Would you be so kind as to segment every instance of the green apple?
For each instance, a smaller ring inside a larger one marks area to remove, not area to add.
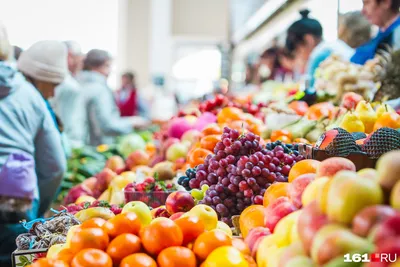
[[[167,150],[166,155],[166,159],[169,161],[174,162],[178,159],[181,158],[185,158],[188,152],[188,146],[182,143],[175,143],[177,144],[172,144]]]
[[[141,222],[142,226],[146,226],[150,224],[152,219],[151,211],[150,210],[148,206],[144,203],[140,201],[134,201],[127,203],[123,208],[122,213],[132,212],[136,214]]]
[[[326,209],[328,217],[331,221],[346,224],[351,223],[355,215],[364,208],[368,206],[375,205],[383,203],[383,192],[380,186],[375,181],[361,177],[357,173],[350,171],[341,171],[334,176],[335,177],[331,180],[327,195],[327,202]]]
[[[188,216],[193,215],[198,217],[204,223],[205,227],[206,230],[210,231],[216,228],[217,228],[218,220],[218,216],[216,212],[210,207],[206,205],[200,204],[201,205],[197,205],[194,207],[188,212],[183,215],[184,216]]]

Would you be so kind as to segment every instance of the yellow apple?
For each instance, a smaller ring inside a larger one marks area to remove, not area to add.
[[[324,182],[319,191],[316,192],[316,201],[317,205],[321,211],[325,214],[327,213],[328,191],[329,193],[330,186],[332,182],[332,179],[328,179],[330,180],[326,182]]]
[[[297,232],[293,235],[293,231],[292,233],[293,227],[297,229],[296,225],[299,217],[302,211],[298,209],[298,211],[291,213],[280,220],[277,224],[274,230],[274,234],[278,239],[277,246],[281,247],[290,245],[293,241],[299,240],[299,238]],[[296,240],[292,240],[293,237]]]
[[[341,171],[335,175],[330,184],[327,196],[327,204],[326,208],[328,217],[331,220],[339,223],[348,224],[352,221],[355,215],[365,207],[383,203],[383,192],[380,186],[375,181],[358,176],[357,173],[350,171]]]
[[[52,245],[48,250],[46,256],[46,258],[51,259],[55,258],[61,250],[65,248],[65,244],[54,244],[56,245]]]
[[[225,223],[220,221],[218,221],[216,229],[215,229],[212,231],[216,230],[220,230],[224,232],[229,236],[230,236],[232,239],[233,235],[231,228]]]
[[[204,223],[205,227],[205,229],[209,231],[214,229],[217,227],[218,221],[218,216],[216,212],[210,207],[206,205],[202,204],[198,205],[194,207],[188,212],[183,215],[184,216],[188,216],[193,215],[198,217]]]
[[[150,210],[148,206],[144,203],[140,201],[134,201],[127,203],[123,208],[122,213],[132,212],[136,214],[141,222],[142,226],[144,226],[149,225],[152,219],[151,211]]]
[[[330,179],[327,177],[320,177],[309,184],[304,191],[302,197],[302,201],[303,207],[306,206],[315,200],[316,200],[317,194],[318,192],[322,191],[322,190],[325,185]]]

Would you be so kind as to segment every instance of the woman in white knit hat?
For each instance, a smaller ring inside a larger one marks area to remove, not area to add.
[[[66,166],[66,162],[60,135],[45,99],[53,96],[55,86],[62,82],[67,72],[67,54],[65,46],[61,42],[51,41],[43,41],[35,44],[27,50],[23,52],[18,62],[19,72],[0,59],[0,178],[0,266],[11,266],[10,255],[15,248],[15,238],[26,231],[18,222],[22,220],[30,221],[39,217],[48,209],[60,184]]]

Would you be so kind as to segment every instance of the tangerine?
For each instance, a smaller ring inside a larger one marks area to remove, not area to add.
[[[217,143],[221,141],[221,135],[209,135],[201,138],[200,142],[201,148],[211,151],[214,151],[214,148]]]
[[[309,108],[305,115],[307,119],[312,120],[317,120],[323,117],[330,117],[333,111],[334,111],[334,107],[332,103],[328,102],[320,102],[322,103],[315,104],[309,107]]]
[[[55,255],[54,259],[63,261],[69,264],[71,264],[73,257],[74,259],[75,253],[69,248],[64,248],[56,255]]]
[[[119,266],[120,267],[157,267],[157,265],[154,259],[148,255],[144,253],[137,253],[133,254],[124,258]]]
[[[198,258],[202,261],[206,259],[209,254],[217,248],[219,247],[226,246],[231,246],[232,244],[232,240],[225,232],[218,230],[214,230],[216,231],[211,231],[202,233],[196,240],[193,247],[193,251]]]
[[[90,248],[104,250],[106,249],[109,243],[109,237],[103,229],[99,228],[86,228],[79,231],[75,232],[71,239],[69,248],[73,253],[77,253],[82,250]]]
[[[283,142],[284,143],[288,144],[291,143],[291,139],[287,136],[280,136],[275,140],[279,141],[278,140]]]
[[[107,253],[112,259],[114,263],[119,262],[126,257],[131,254],[139,252],[141,248],[141,242],[139,238],[135,235],[127,233],[118,236],[110,242],[110,243],[106,251]]]
[[[85,249],[81,251],[73,258],[72,262],[71,267],[87,267],[91,266],[102,267],[112,267],[113,265],[111,257],[108,254],[101,250],[97,249]]]
[[[125,213],[119,214],[114,217],[110,219],[104,224],[103,228],[107,232],[109,236],[113,238],[124,233],[129,233],[137,235],[138,234],[141,227],[141,222],[136,214],[131,212],[129,212]]]
[[[157,262],[159,267],[195,267],[197,266],[196,257],[194,253],[189,249],[185,247],[176,246],[172,246],[163,250],[158,256],[157,258]]]
[[[241,214],[239,218],[239,224],[241,233],[244,239],[245,238],[247,237],[249,231],[253,228],[260,226],[264,226],[264,210],[265,210],[264,206],[260,205],[252,205],[248,207],[241,213]]]
[[[233,107],[224,107],[217,115],[217,122],[220,123],[232,122],[233,121],[241,120],[243,113],[243,112],[241,109]]]
[[[264,194],[263,205],[264,207],[268,207],[270,203],[271,203],[276,199],[283,196],[287,196],[288,192],[289,183],[275,183],[268,187]]]
[[[162,220],[154,221],[149,225],[143,228],[140,233],[140,237],[142,241],[143,246],[147,252],[153,255],[157,255],[164,249],[171,246],[181,246],[183,242],[183,235],[182,231],[178,225],[173,221],[166,218]]]
[[[205,231],[205,227],[203,221],[202,221],[196,216],[184,216],[186,217],[181,217],[175,220],[174,222],[178,225],[181,230],[183,234],[183,244],[187,244],[193,241],[201,234]]]
[[[276,141],[281,139],[277,139],[283,136],[287,137],[290,141],[292,139],[292,135],[288,130],[280,129],[282,130],[278,130],[272,131],[270,139],[272,139],[270,140],[274,142]]]
[[[219,124],[213,123],[208,125],[202,130],[202,134],[203,132],[204,136],[211,135],[221,135],[222,133],[222,128],[217,125]]]
[[[304,101],[293,101],[287,106],[290,108],[298,114],[298,115],[303,116],[305,115],[309,108],[308,104]]]
[[[102,228],[103,226],[106,222],[107,221],[101,218],[93,218],[86,221],[81,224],[81,228]]]
[[[378,118],[374,125],[373,131],[375,131],[381,128],[386,127],[394,129],[396,129],[400,128],[400,115],[394,112],[385,112]]]
[[[187,162],[191,165],[189,166],[193,168],[199,165],[204,163],[205,159],[208,155],[212,153],[211,151],[201,148],[196,148],[189,152],[187,160]]]
[[[32,264],[26,267],[68,267],[70,266],[66,263],[62,261],[53,259],[41,258],[40,258]]]
[[[288,180],[290,182],[291,182],[301,175],[303,174],[312,173],[316,173],[317,167],[319,166],[320,162],[320,161],[310,159],[306,159],[298,162],[293,165],[289,173]]]

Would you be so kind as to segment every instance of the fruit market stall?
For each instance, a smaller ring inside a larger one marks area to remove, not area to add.
[[[102,145],[96,148],[85,148],[76,151],[70,161],[56,208],[56,214],[45,221],[26,223],[27,233],[17,239],[18,249],[14,255],[18,262],[17,266],[107,266],[211,267],[350,266],[345,261],[356,261],[358,256],[368,261],[371,255],[387,253],[392,259],[399,254],[400,164],[400,115],[386,103],[371,103],[365,100],[367,96],[344,91],[339,101],[322,101],[310,106],[302,101],[293,99],[299,86],[272,84],[272,94],[263,91],[246,96],[228,96],[220,95],[183,109],[173,118],[154,133],[136,133],[123,138],[114,146]],[[69,221],[60,228],[59,222]]]

